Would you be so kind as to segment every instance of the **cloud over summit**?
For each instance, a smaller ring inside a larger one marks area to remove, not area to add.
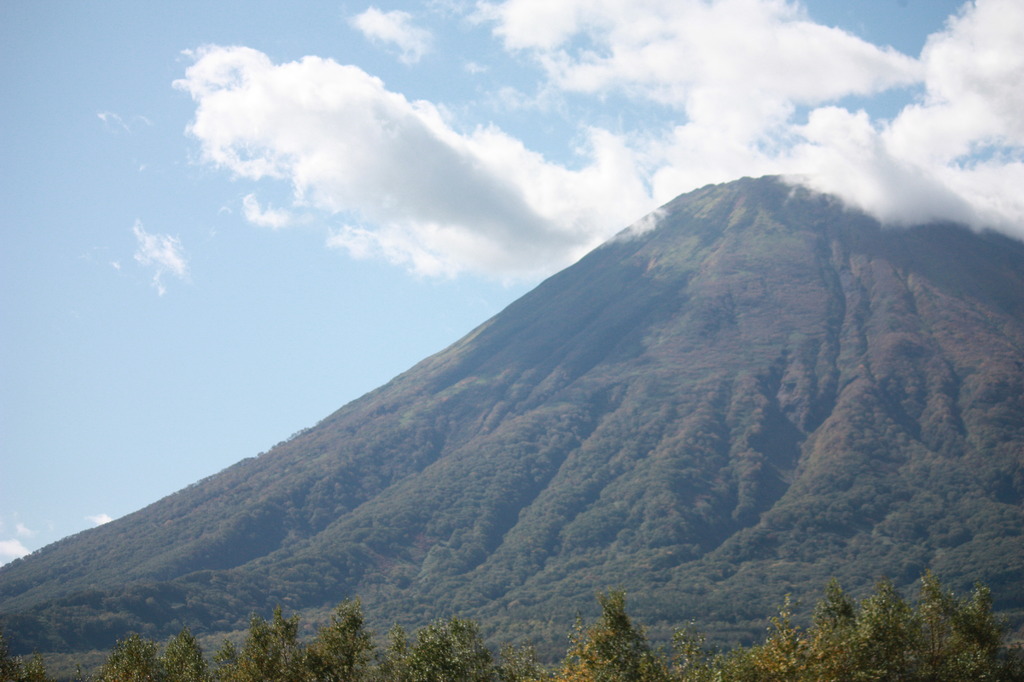
[[[977,227],[994,227],[1024,239],[1024,197],[1016,189],[1024,179],[1024,125],[1019,114],[1024,106],[1024,56],[1018,48],[1024,38],[1024,6],[1011,0],[982,0],[965,4],[961,13],[948,21],[945,30],[931,35],[921,55],[924,95],[901,110],[891,121],[870,121],[863,112],[830,109],[814,112],[803,132],[805,141],[794,154],[809,185],[833,193],[888,222],[906,224],[944,218],[962,221]]]
[[[489,32],[512,59],[532,61],[541,77],[537,88],[563,100],[571,118],[571,100],[599,104],[612,95],[653,104],[670,113],[657,122],[625,121],[612,130],[580,116],[572,162],[555,162],[482,117],[468,127],[454,123],[442,102],[409,99],[361,69],[316,56],[279,64],[252,48],[211,46],[198,51],[179,86],[194,98],[197,112],[188,132],[200,143],[203,159],[246,181],[276,179],[291,186],[294,208],[320,214],[329,228],[328,244],[359,257],[379,257],[433,276],[472,270],[503,276],[540,274],[561,267],[661,203],[695,187],[749,175],[782,174],[818,190],[832,193],[892,224],[952,218],[977,226],[993,226],[1024,237],[1024,201],[1021,197],[1024,93],[1024,6],[1013,0],[968,1],[918,55],[907,55],[814,21],[802,4],[785,0],[565,0],[509,0],[479,5],[467,18]],[[410,67],[426,52],[407,15],[370,8],[352,21],[368,37],[400,47]],[[853,103],[887,92],[904,98],[905,106],[890,118],[877,118]],[[245,211],[253,223],[277,226],[286,222],[287,210],[264,211],[255,193],[246,195]]]

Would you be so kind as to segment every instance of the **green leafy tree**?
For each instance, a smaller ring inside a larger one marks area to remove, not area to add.
[[[40,654],[35,653],[26,661],[22,665],[22,672],[18,682],[48,682],[53,679],[47,675],[43,659]]]
[[[714,652],[705,647],[706,638],[705,634],[697,630],[692,622],[688,627],[677,629],[673,634],[673,678],[685,680],[689,682],[710,682],[716,679],[716,671],[719,666],[719,659]]]
[[[405,630],[399,625],[395,623],[387,634],[387,644],[381,662],[377,669],[377,679],[381,682],[403,682],[406,678],[410,652],[408,640]]]
[[[343,601],[336,609],[329,624],[320,629],[314,641],[307,647],[305,665],[306,671],[313,679],[328,682],[357,682],[368,678],[374,648],[371,635],[364,625],[364,619],[360,600]]]
[[[21,669],[20,661],[16,658],[10,655],[8,646],[2,631],[0,631],[0,681],[5,682],[12,680],[17,680]]]
[[[792,621],[792,605],[788,594],[779,615],[770,619],[772,628],[766,642],[752,651],[751,660],[758,673],[758,677],[766,682],[773,681],[795,681],[804,679],[808,666],[808,642],[806,636]]]
[[[502,682],[531,682],[539,680],[544,676],[543,668],[537,660],[535,649],[531,646],[522,646],[516,647],[507,644],[500,650],[499,664],[497,669],[498,679]]]
[[[919,598],[914,605],[903,599],[889,580],[878,583],[873,593],[857,604],[833,581],[817,606],[812,627],[804,633],[790,623],[786,608],[780,618],[774,620],[775,630],[764,644],[731,655],[724,678],[734,680],[812,680],[819,682],[878,680],[937,682],[965,682],[977,680],[1022,680],[1020,661],[1016,656],[1001,651],[1005,625],[992,614],[989,591],[980,585],[969,598],[959,598],[943,588],[936,577],[929,572],[922,578]]]
[[[0,682],[47,682],[53,678],[47,676],[44,663],[42,658],[37,652],[26,661],[19,657],[10,655],[8,646],[1,630],[0,633]]]
[[[454,617],[448,620],[438,620],[419,630],[414,644],[409,651],[407,667],[407,682],[487,682],[495,679],[496,671],[492,654],[484,644],[477,625],[469,620]]]
[[[238,650],[236,645],[229,639],[225,639],[220,648],[214,653],[214,662],[220,666],[215,675],[218,679],[226,679],[226,677],[237,663],[238,657]]]
[[[167,674],[167,678],[173,682],[206,682],[211,679],[208,665],[205,659],[201,648],[189,629],[186,627],[169,641],[159,660]]]
[[[664,660],[653,652],[642,628],[634,626],[626,611],[624,591],[613,590],[597,596],[603,612],[598,621],[586,628],[579,620],[570,639],[570,648],[565,662],[556,679],[577,681],[590,680],[596,682],[657,682],[668,679],[668,669]]]
[[[167,679],[158,656],[158,644],[133,633],[115,644],[96,678],[97,682],[143,682]]]
[[[893,681],[910,679],[917,667],[919,651],[920,624],[911,606],[900,595],[890,580],[882,580],[876,587],[874,593],[863,600],[857,618],[857,627],[849,644],[855,657],[853,663],[855,679]]]
[[[298,637],[299,616],[284,619],[280,606],[275,609],[271,622],[257,615],[252,616],[246,638],[240,650],[226,641],[216,658],[222,665],[217,671],[217,679],[232,682],[261,682],[267,680],[302,680],[305,673],[303,666],[304,652]]]
[[[904,600],[890,581],[879,581],[873,593],[857,603],[834,580],[828,585],[808,628],[796,626],[788,597],[762,644],[721,653],[705,648],[705,640],[692,626],[674,633],[672,660],[650,645],[643,628],[633,623],[627,613],[624,592],[614,591],[598,595],[602,615],[589,626],[578,618],[563,665],[554,675],[546,674],[531,647],[504,647],[497,665],[474,622],[456,617],[436,621],[418,631],[411,643],[402,627],[394,625],[376,667],[371,634],[366,630],[360,601],[344,601],[307,646],[298,639],[299,617],[284,618],[279,607],[270,622],[254,615],[241,647],[227,640],[214,657],[219,666],[211,673],[199,644],[187,628],[169,640],[161,655],[155,643],[135,634],[117,642],[93,681],[239,682],[266,681],[305,682],[537,682],[546,679],[562,682],[842,682],[898,680],[902,682],[1024,682],[1024,665],[1019,655],[1004,646],[1006,624],[993,614],[989,590],[979,584],[969,596],[957,597],[930,573],[924,574],[916,602]],[[42,682],[49,680],[40,655],[27,660],[11,656],[0,632],[0,682]]]
[[[849,646],[853,640],[857,622],[857,607],[854,601],[848,597],[836,580],[832,579],[826,588],[825,597],[816,606],[813,623],[809,637],[808,655],[810,669],[814,671],[822,682],[840,682],[853,679],[854,658]]]
[[[937,680],[988,680],[1003,679],[1001,675],[1010,673],[1005,667],[1013,662],[998,657],[1005,626],[992,612],[992,600],[988,588],[978,584],[970,598],[959,598],[943,588],[935,576],[929,572],[922,578],[921,592],[918,609],[921,626],[922,646],[920,661],[922,679]]]

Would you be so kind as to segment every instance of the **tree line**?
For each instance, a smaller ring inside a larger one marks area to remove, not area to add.
[[[830,582],[807,627],[796,626],[788,598],[760,644],[724,650],[709,647],[693,625],[675,630],[671,646],[655,646],[627,613],[625,592],[612,590],[597,596],[602,614],[591,623],[577,618],[563,662],[554,666],[542,666],[530,646],[503,646],[496,656],[486,645],[475,622],[457,617],[434,621],[411,636],[396,624],[379,645],[365,624],[359,599],[343,601],[309,642],[299,639],[299,616],[285,617],[278,607],[270,620],[254,615],[240,645],[227,639],[209,660],[187,627],[163,645],[135,634],[118,641],[95,676],[77,675],[82,682],[255,682],[259,681],[318,682],[685,682],[837,681],[883,680],[953,682],[971,680],[1024,681],[1024,662],[1018,649],[1006,645],[1006,624],[993,614],[990,591],[981,584],[966,598],[944,589],[935,575],[924,574],[916,601],[906,601],[889,581],[880,581],[870,595],[859,601],[848,596],[836,581]],[[41,656],[11,657],[0,632],[0,682],[43,682],[49,679]]]

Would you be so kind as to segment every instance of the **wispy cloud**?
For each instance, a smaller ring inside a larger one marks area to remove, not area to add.
[[[254,194],[248,194],[243,199],[243,210],[246,220],[255,225],[275,229],[279,229],[290,225],[293,221],[291,214],[287,211],[268,207],[264,209]]]
[[[132,229],[137,241],[137,248],[133,258],[141,265],[152,268],[153,274],[152,283],[162,297],[166,292],[166,287],[163,280],[165,275],[169,275],[182,279],[186,279],[188,275],[188,263],[179,238],[165,234],[152,234],[147,232],[140,221],[136,221]]]
[[[405,11],[395,10],[384,12],[372,6],[363,12],[351,18],[350,23],[370,40],[374,42],[397,47],[400,51],[399,60],[410,65],[417,62],[430,51],[433,39],[430,32],[414,25],[412,15]]]
[[[118,114],[110,111],[97,112],[97,117],[111,130],[127,132],[133,132],[136,123],[142,124],[148,126],[152,126],[152,121],[144,116],[136,115],[127,120]]]
[[[95,526],[99,526],[111,522],[114,518],[104,512],[99,514],[86,516],[85,519],[91,523]]]

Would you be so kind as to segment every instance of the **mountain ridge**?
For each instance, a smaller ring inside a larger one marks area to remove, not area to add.
[[[773,177],[705,187],[667,203],[652,229],[623,233],[540,285],[460,340],[272,449],[110,524],[57,543],[0,570],[0,621],[12,641],[59,648],[99,646],[130,627],[163,633],[184,622],[206,632],[229,631],[255,608],[317,609],[358,594],[372,621],[416,624],[455,611],[479,618],[495,635],[562,637],[574,612],[608,585],[626,587],[639,614],[657,623],[714,614],[721,637],[741,637],[788,592],[806,596],[832,574],[856,589],[884,575],[905,586],[931,567],[956,588],[980,578],[990,583],[1005,612],[1019,619],[1024,580],[1024,522],[1024,246],[1005,237],[942,224],[897,230]],[[58,625],[59,614],[72,614],[77,628]]]

